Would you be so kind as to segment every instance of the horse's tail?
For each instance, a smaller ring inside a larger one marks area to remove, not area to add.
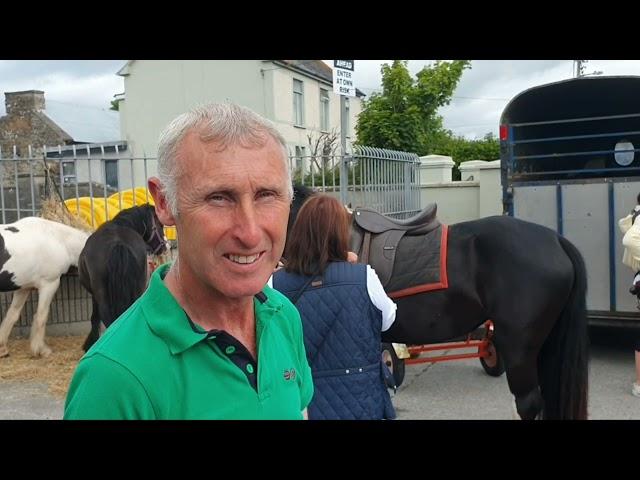
[[[558,321],[554,326],[542,349],[539,359],[539,379],[544,405],[542,415],[543,419],[587,419],[589,343],[586,303],[587,276],[583,257],[575,246],[560,235],[559,242],[573,264],[573,285],[566,303]]]
[[[106,301],[100,303],[100,317],[107,328],[142,295],[146,286],[147,273],[146,256],[142,256],[142,263],[134,254],[127,245],[117,244],[111,250],[107,262],[104,297]]]

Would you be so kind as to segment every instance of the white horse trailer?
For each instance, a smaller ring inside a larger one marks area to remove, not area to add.
[[[640,186],[640,77],[617,76],[613,77],[583,77],[539,86],[526,90],[512,99],[503,112],[500,123],[501,169],[504,213],[554,229],[577,246],[585,259],[588,276],[587,306],[591,324],[640,326],[640,313],[636,297],[628,292],[634,272],[620,261],[623,255],[622,234],[617,225],[617,220],[628,214],[635,205]]]

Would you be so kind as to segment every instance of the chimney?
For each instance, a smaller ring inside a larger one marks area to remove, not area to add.
[[[29,91],[9,92],[5,92],[5,103],[7,115],[16,115],[21,116],[36,111],[42,111],[45,107],[44,92],[37,90],[27,90]]]

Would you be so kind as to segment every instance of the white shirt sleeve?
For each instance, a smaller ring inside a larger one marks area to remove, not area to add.
[[[369,265],[367,265],[367,289],[372,302],[382,313],[382,327],[381,331],[386,331],[391,327],[396,317],[397,306],[393,300],[388,297],[374,269]]]
[[[268,280],[267,284],[269,287],[273,288],[273,275],[271,275]]]

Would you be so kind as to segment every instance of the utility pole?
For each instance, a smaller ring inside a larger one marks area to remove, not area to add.
[[[347,121],[348,123],[346,104],[346,95],[340,95],[340,102],[341,136],[340,140],[341,146],[340,179],[340,199],[343,204],[347,204],[348,175],[347,162],[346,139]]]
[[[588,73],[584,73],[585,67],[586,69],[586,64],[589,60],[574,60],[575,76],[577,78],[578,78],[591,75],[600,75],[604,72],[600,71],[596,71]]]
[[[341,136],[340,140],[341,148],[340,177],[340,199],[343,204],[347,204],[348,174],[348,165],[349,159],[347,158],[346,145],[346,133],[348,120],[347,116],[346,97],[351,96],[355,97],[356,91],[353,79],[354,69],[354,60],[334,60],[333,77],[333,81],[334,93],[340,95],[340,106]]]

